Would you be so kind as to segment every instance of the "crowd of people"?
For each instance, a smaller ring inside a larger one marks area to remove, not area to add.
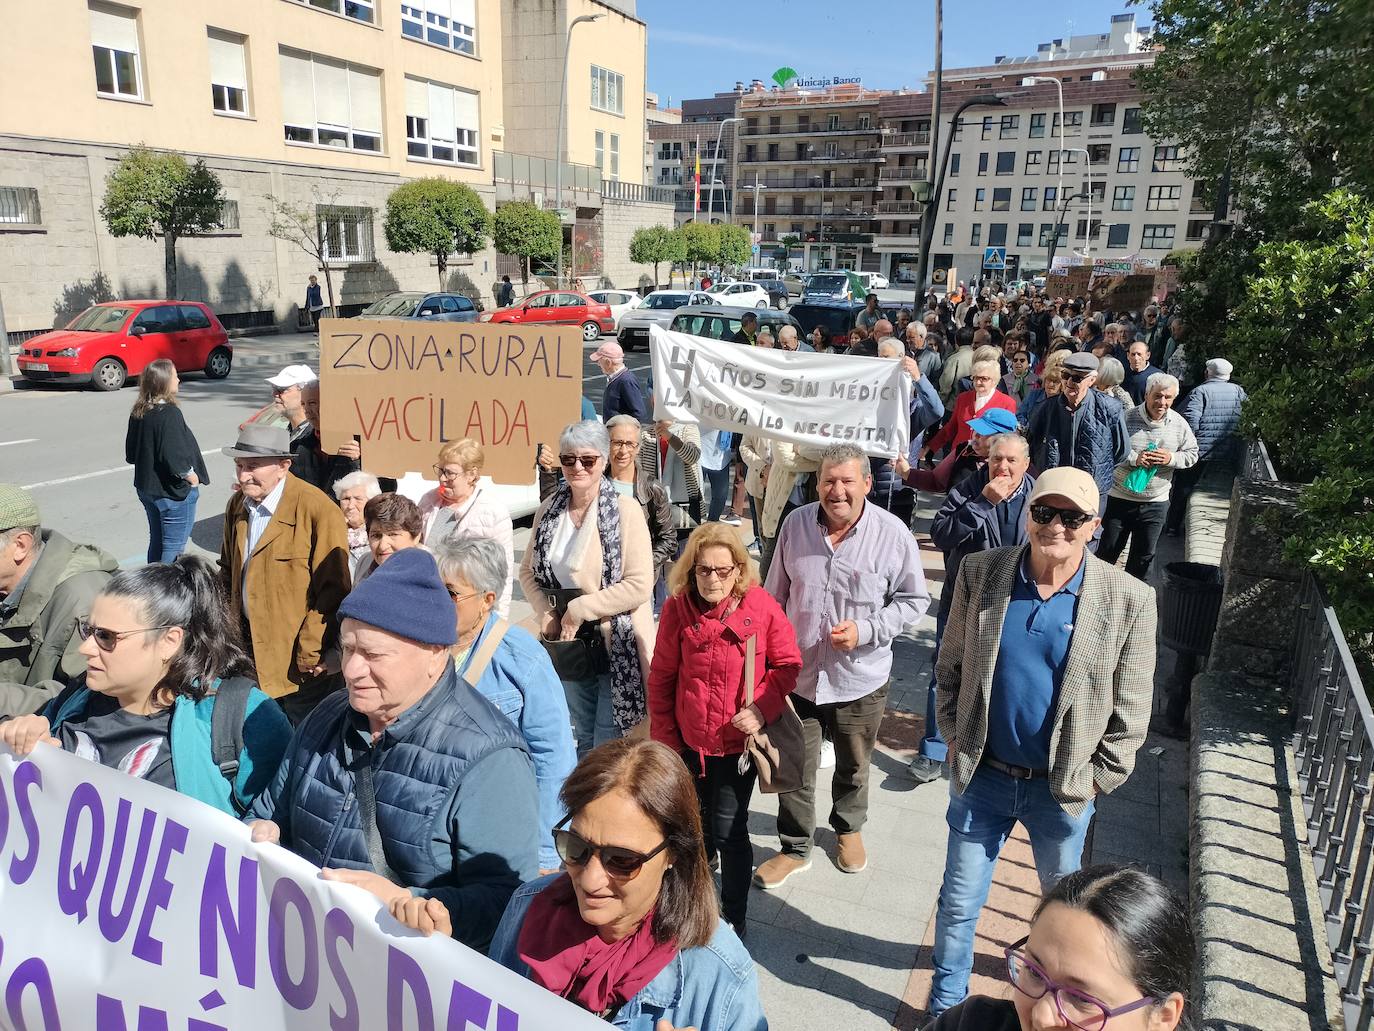
[[[438,486],[413,501],[367,470],[356,442],[328,455],[321,444],[318,380],[299,365],[268,379],[274,401],[224,451],[236,470],[217,564],[185,553],[207,469],[178,403],[176,370],[156,361],[141,376],[125,446],[149,526],[148,565],[123,571],[105,551],[47,528],[29,491],[0,484],[0,740],[19,753],[50,745],[180,792],[250,822],[254,841],[277,843],[377,897],[403,925],[455,938],[621,1028],[761,1029],[767,1027],[748,950],[750,889],[775,890],[809,870],[817,848],[816,781],[829,769],[835,867],[850,875],[866,869],[870,773],[900,639],[932,606],[912,521],[918,490],[932,495],[931,541],[945,556],[923,735],[908,772],[920,784],[949,779],[948,850],[938,899],[929,1015],[938,1029],[1076,1027],[1181,1027],[1191,963],[1186,908],[1156,879],[1133,869],[1079,868],[1096,803],[1130,777],[1152,713],[1156,606],[1148,578],[1160,532],[1176,532],[1201,469],[1232,459],[1242,391],[1224,358],[1207,361],[1205,382],[1190,385],[1184,321],[1155,307],[1101,319],[1078,303],[987,291],[884,313],[873,294],[848,340],[745,326],[739,344],[896,360],[911,383],[910,452],[879,459],[848,443],[817,450],[774,437],[652,419],[652,398],[613,342],[591,355],[607,377],[600,413],[586,410],[535,455],[542,497],[518,564],[511,515],[482,484],[484,448],[474,440],[448,441],[433,459]],[[1016,822],[1027,828],[1043,894],[1026,938],[1005,949],[1012,1001],[966,999],[977,925],[999,852]],[[756,865],[748,818],[756,789],[778,794],[777,853]],[[516,581],[533,621],[512,621]]]

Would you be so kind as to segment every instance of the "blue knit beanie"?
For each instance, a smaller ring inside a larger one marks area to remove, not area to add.
[[[393,553],[354,588],[337,610],[340,618],[349,618],[418,642],[452,647],[456,641],[456,618],[453,603],[441,579],[433,555],[420,548],[408,548]]]

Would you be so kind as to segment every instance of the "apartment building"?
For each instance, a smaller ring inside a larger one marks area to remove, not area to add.
[[[628,0],[260,0],[107,3],[103,0],[54,0],[15,7],[8,22],[7,60],[0,65],[0,283],[10,330],[22,334],[52,327],[96,299],[162,294],[162,242],[109,236],[99,213],[105,180],[122,152],[139,143],[204,159],[222,181],[226,201],[220,230],[178,244],[180,294],[212,303],[232,329],[291,323],[316,263],[303,251],[270,235],[271,197],[315,214],[341,306],[348,313],[395,289],[432,289],[439,285],[433,258],[390,252],[382,228],[386,195],[408,179],[438,175],[470,185],[490,208],[517,198],[555,207],[554,140],[565,42],[572,19],[590,14],[598,20],[577,26],[568,53],[567,149],[562,206],[576,213],[568,231],[587,280],[634,284],[646,270],[628,264],[628,236],[638,224],[671,224],[671,195],[643,187],[645,26]],[[451,260],[448,287],[490,301],[502,258],[491,249]]]
[[[651,182],[656,186],[673,189],[675,199],[674,221],[678,225],[694,220],[729,221],[734,207],[739,98],[745,93],[744,83],[736,83],[734,90],[718,93],[709,98],[683,100],[680,121],[674,124],[651,125],[649,132],[653,158]],[[698,155],[700,159],[700,194],[696,193],[695,182]]]
[[[652,131],[656,126],[681,124],[682,118],[681,108],[673,108],[668,105],[661,106],[657,93],[649,92],[645,96],[645,119],[646,125],[644,155],[644,170],[642,182],[653,183],[655,179],[655,144],[652,138]]]

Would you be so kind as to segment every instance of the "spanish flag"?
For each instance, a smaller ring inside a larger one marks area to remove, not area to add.
[[[701,173],[700,150],[700,140],[698,136],[695,161],[694,180],[694,216],[700,213],[700,193]]]

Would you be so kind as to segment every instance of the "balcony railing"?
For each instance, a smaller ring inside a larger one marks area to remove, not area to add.
[[[841,133],[856,134],[876,134],[882,131],[879,126],[872,124],[864,125],[857,122],[843,122],[833,125],[817,123],[798,123],[788,125],[743,127],[738,130],[738,136],[795,135],[820,135]]]
[[[881,140],[883,148],[888,149],[905,147],[928,146],[930,141],[930,133],[926,131],[899,133],[886,136]]]
[[[921,214],[925,205],[915,201],[879,201],[876,209],[878,214]]]
[[[821,176],[799,174],[792,176],[776,176],[760,177],[758,183],[764,190],[829,190],[833,188],[871,188],[878,182],[873,176],[859,177],[833,177],[822,185]],[[754,184],[751,179],[738,183],[740,191],[752,190]]]
[[[602,179],[601,190],[603,198],[637,202],[665,204],[673,204],[678,191],[674,187],[658,185],[645,185],[614,180]]]
[[[928,172],[927,166],[923,165],[910,166],[889,167],[879,170],[878,176],[879,180],[888,181],[903,181],[910,182],[926,180]]]
[[[496,181],[542,189],[555,189],[557,177],[557,166],[554,161],[540,157],[500,151],[494,151],[493,156],[493,176]],[[563,162],[562,185],[565,189],[601,193],[602,171],[594,166]]]
[[[773,157],[758,155],[754,157],[745,156],[741,158],[740,164],[796,163],[801,162],[812,164],[877,160],[881,156],[879,149],[872,148],[863,150],[838,152],[831,154],[819,152],[799,157],[783,154]]]

